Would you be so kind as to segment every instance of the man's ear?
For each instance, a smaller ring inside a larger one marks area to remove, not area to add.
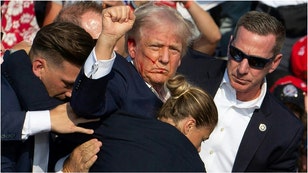
[[[47,64],[46,65],[46,60],[43,58],[35,58],[32,63],[32,68],[33,72],[35,75],[36,76],[41,79],[42,75],[43,74]]]
[[[275,72],[275,70],[279,65],[281,61],[283,55],[282,54],[278,54],[278,56],[277,54],[275,58],[271,63],[271,68],[269,69],[269,73],[272,73],[274,70]]]
[[[136,44],[134,39],[128,39],[127,42],[127,46],[128,52],[132,59],[136,56]]]
[[[184,125],[183,128],[183,134],[186,135],[190,133],[192,129],[196,126],[196,120],[190,116],[183,121],[185,121],[183,125]]]

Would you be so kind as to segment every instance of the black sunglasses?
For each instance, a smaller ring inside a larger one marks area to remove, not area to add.
[[[229,47],[229,53],[233,60],[237,61],[235,62],[240,62],[245,58],[247,59],[250,67],[258,69],[263,69],[267,64],[268,63],[274,60],[275,56],[272,56],[274,57],[268,59],[255,56],[253,56],[247,55],[237,48],[231,45]]]

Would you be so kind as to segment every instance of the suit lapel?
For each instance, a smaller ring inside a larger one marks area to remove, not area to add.
[[[270,128],[270,125],[268,121],[267,117],[270,112],[268,101],[269,94],[267,93],[262,104],[260,109],[255,110],[249,123],[247,127],[243,137],[237,153],[233,167],[232,172],[245,172],[247,168],[259,146],[262,142],[267,133]]]

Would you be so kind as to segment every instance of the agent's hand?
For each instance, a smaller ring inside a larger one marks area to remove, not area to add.
[[[95,155],[99,152],[101,145],[102,147],[102,143],[96,139],[92,139],[75,148],[71,154],[69,158],[66,159],[63,165],[63,172],[88,172],[90,168],[94,163],[97,159],[97,155]]]
[[[102,15],[103,15],[102,22],[102,31],[98,39],[95,49],[96,56],[98,60],[107,60],[111,58],[112,52],[117,42],[125,33],[131,29],[134,23],[135,19],[135,14],[134,16],[133,10],[131,10],[129,6],[113,6],[115,7],[110,7],[103,10]]]
[[[69,103],[65,103],[63,104],[58,106],[50,111],[51,127],[51,131],[58,133],[66,134],[67,133],[76,133],[74,132],[89,134],[93,134],[95,130],[79,127],[77,126],[78,124],[83,123],[98,121],[100,120],[98,119],[85,119],[77,116],[73,111]]]

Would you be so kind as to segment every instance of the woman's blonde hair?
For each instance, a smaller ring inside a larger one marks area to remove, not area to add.
[[[214,128],[218,121],[218,114],[217,109],[212,97],[207,93],[201,89],[192,85],[188,83],[183,75],[177,75],[167,81],[166,85],[170,92],[171,96],[165,103],[159,111],[158,118],[169,118],[173,120],[176,125],[180,120],[181,120],[189,116],[193,117],[196,121],[196,127],[206,126],[209,127]]]

